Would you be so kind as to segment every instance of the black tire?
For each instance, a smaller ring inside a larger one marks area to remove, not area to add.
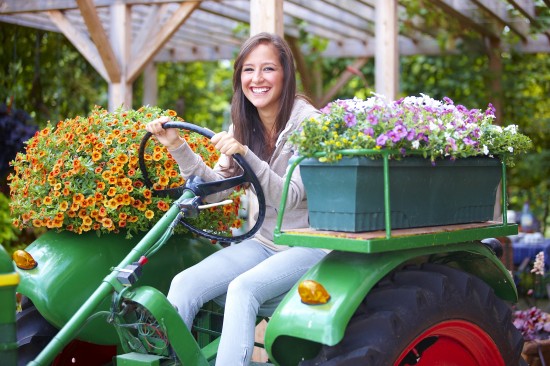
[[[17,356],[18,366],[24,366],[36,358],[39,354],[57,333],[57,329],[47,322],[28,298],[23,297],[22,302],[22,312],[18,313],[16,319],[16,326],[18,350]]]
[[[16,326],[18,350],[17,359],[18,366],[25,366],[30,362],[34,360],[53,338],[57,334],[58,330],[43,317],[34,305],[27,297],[23,297],[22,302],[22,312],[18,313],[16,319]],[[69,343],[55,359],[52,363],[52,366],[91,366],[112,365],[112,359],[116,354],[116,346],[110,346],[98,345],[78,340],[74,340]]]
[[[523,343],[522,334],[513,326],[511,307],[497,297],[489,286],[478,278],[462,271],[447,266],[432,264],[426,264],[421,267],[413,267],[400,270],[380,282],[368,295],[350,321],[343,340],[335,346],[323,346],[316,358],[302,362],[301,366],[354,366],[363,365],[374,366],[425,365],[422,361],[422,353],[438,342],[440,338],[430,333],[430,329],[437,329],[453,322],[475,326],[476,331],[465,335],[462,339],[467,339],[471,335],[479,335],[484,339],[494,342],[495,351],[500,354],[505,366],[516,366],[524,364],[521,354]],[[414,346],[420,355],[419,361],[412,351],[405,355],[405,350],[411,350]],[[449,356],[449,363],[440,363],[454,365],[456,361]],[[430,334],[430,337],[423,338],[422,334]],[[488,364],[485,360],[482,364]]]

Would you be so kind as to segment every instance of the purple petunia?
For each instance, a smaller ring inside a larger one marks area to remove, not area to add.
[[[389,140],[389,139],[388,135],[384,134],[380,134],[376,140],[376,144],[379,146],[385,146],[387,141]]]
[[[347,113],[344,117],[344,121],[345,121],[347,127],[352,127],[356,125],[357,123],[357,119],[355,115],[351,113]]]

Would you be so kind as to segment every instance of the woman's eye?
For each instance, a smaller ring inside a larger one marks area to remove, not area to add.
[[[253,68],[247,67],[248,68],[243,68],[243,72],[252,72],[254,71]]]
[[[270,72],[268,71],[274,71],[274,68],[272,67],[266,67],[262,70]]]

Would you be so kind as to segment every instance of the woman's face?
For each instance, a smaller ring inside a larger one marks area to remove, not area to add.
[[[241,83],[243,91],[246,97],[258,110],[261,115],[271,114],[273,115],[277,113],[279,104],[279,100],[282,92],[284,73],[283,68],[279,61],[279,56],[275,47],[270,44],[259,44],[244,60],[241,75]]]

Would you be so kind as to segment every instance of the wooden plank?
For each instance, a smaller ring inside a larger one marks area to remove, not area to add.
[[[502,222],[492,221],[483,222],[462,224],[424,227],[401,229],[393,229],[391,232],[392,237],[400,237],[433,234],[469,229],[475,229],[494,226],[497,225],[502,225]],[[317,230],[310,228],[303,228],[284,231],[285,234],[296,235],[308,235],[350,239],[363,240],[381,239],[386,237],[385,230],[362,232],[347,232],[335,231]]]
[[[107,82],[109,77],[100,57],[97,49],[93,42],[92,43],[87,34],[84,34],[73,26],[73,24],[69,21],[67,19],[61,11],[57,10],[51,10],[47,12],[51,20],[75,47]]]
[[[93,0],[76,0],[85,23],[89,31],[90,35],[98,50],[108,75],[108,81],[113,82],[120,82],[121,78],[121,69],[106,33],[102,25],[93,2]]]
[[[127,79],[129,82],[133,82],[137,78],[148,62],[152,60],[154,56],[166,43],[170,38],[201,3],[197,1],[195,2],[184,2],[179,7],[165,24],[160,26],[161,30],[148,40],[139,52],[137,57],[132,59],[128,68]]]

